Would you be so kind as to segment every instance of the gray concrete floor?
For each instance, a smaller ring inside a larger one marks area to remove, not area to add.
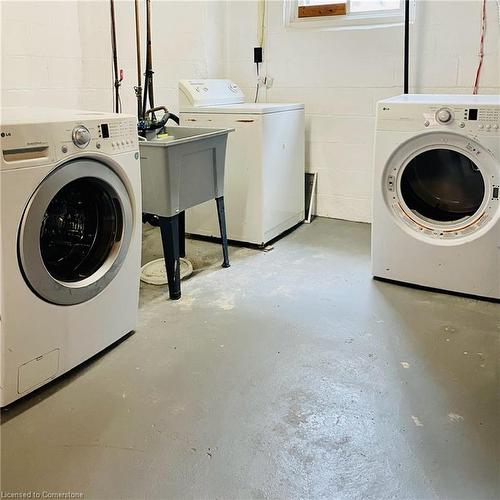
[[[317,218],[277,243],[270,253],[232,247],[232,268],[221,270],[219,246],[204,242],[188,242],[188,254],[195,266],[195,274],[183,283],[183,300],[176,302],[167,301],[163,290],[153,286],[141,287],[140,322],[136,332],[107,352],[2,413],[1,442],[1,485],[3,491],[82,491],[86,498],[266,498],[275,499],[320,498],[499,499],[499,365],[500,305],[373,281],[370,276],[369,226]],[[161,254],[156,230],[145,233],[145,260]]]

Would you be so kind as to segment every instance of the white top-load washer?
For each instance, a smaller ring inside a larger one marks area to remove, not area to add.
[[[230,80],[199,79],[195,80],[181,80],[179,84],[180,114],[181,125],[187,126],[235,128],[228,138],[225,177],[225,197],[227,229],[229,239],[252,244],[263,245],[304,220],[304,166],[305,156],[304,104],[262,103],[245,103],[241,89]],[[186,220],[186,231],[192,234],[214,237],[219,237],[219,232],[215,204],[207,203],[188,210]]]
[[[136,121],[134,116],[53,109],[3,108],[1,117],[0,230],[0,406],[5,406],[71,369],[111,344],[135,328],[137,317],[141,240],[141,186]]]
[[[402,95],[378,103],[375,153],[372,258],[374,276],[406,283],[500,300],[500,95],[469,96],[459,95]]]

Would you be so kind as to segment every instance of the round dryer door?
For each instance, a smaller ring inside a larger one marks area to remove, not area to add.
[[[40,185],[28,203],[20,228],[19,239],[19,257],[22,270],[28,284],[37,295],[48,302],[61,305],[71,305],[84,302],[96,296],[111,282],[118,272],[128,251],[133,227],[132,207],[128,191],[119,177],[108,165],[92,159],[77,159],[64,164],[51,173]]]
[[[411,160],[403,171],[401,179],[401,195],[407,207],[415,213],[428,220],[438,223],[465,220],[471,217],[481,208],[485,195],[485,183],[481,172],[478,166],[472,159],[457,151],[441,148],[427,150],[420,153]]]
[[[429,133],[414,138],[401,145],[388,162],[383,179],[383,185],[386,201],[400,222],[426,237],[449,242],[473,235],[479,235],[482,229],[498,218],[499,214],[498,186],[500,181],[497,162],[488,150],[472,139],[452,133]]]

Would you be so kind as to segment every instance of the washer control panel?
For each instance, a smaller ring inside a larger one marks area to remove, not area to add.
[[[188,80],[180,80],[179,85],[179,98],[181,110],[187,107],[196,107],[214,105],[238,104],[244,102],[244,94],[238,85],[231,80],[223,79],[192,79]]]
[[[77,147],[81,148],[85,148],[89,144],[91,139],[91,135],[88,129],[83,125],[79,125],[73,129],[72,138],[73,142]]]
[[[122,150],[127,149],[137,143],[137,129],[134,121],[117,121],[119,120],[106,123],[101,123],[97,125],[97,130],[100,143],[110,145],[112,152],[119,152]]]
[[[26,123],[20,120],[14,115],[1,125],[1,157],[0,170],[6,170],[50,164],[77,155],[97,153],[102,153],[110,156],[122,153],[136,153],[138,158],[138,149],[137,122],[135,116],[85,111],[78,112],[78,116],[68,119],[64,110],[55,110],[50,113],[44,109],[40,118],[36,115],[32,118],[33,122]]]
[[[110,154],[114,154],[138,149],[138,144],[136,124],[134,119],[126,119],[114,118],[101,121],[86,121],[83,123],[73,124],[70,129],[70,124],[56,124],[59,126],[64,126],[65,132],[60,134],[61,137],[67,137],[67,139],[60,142],[58,149],[58,157],[65,157],[83,150],[88,151],[95,151]]]

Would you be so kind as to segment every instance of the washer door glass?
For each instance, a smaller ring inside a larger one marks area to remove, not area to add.
[[[94,274],[105,262],[122,229],[123,214],[119,204],[115,202],[107,184],[93,178],[83,178],[72,181],[61,189],[51,201],[43,217],[40,236],[40,248],[43,261],[48,271],[55,279],[66,282],[78,282]]]
[[[43,180],[28,203],[20,228],[18,249],[21,267],[26,280],[34,292],[43,299],[54,304],[67,305],[82,303],[94,297],[107,287],[119,271],[128,252],[134,222],[132,203],[127,190],[121,179],[108,165],[93,159],[79,159],[68,162],[59,167]]]
[[[405,168],[401,178],[401,194],[408,208],[425,219],[438,222],[454,222],[471,217],[481,208],[485,195],[485,182],[479,169],[473,161],[459,152],[449,149],[432,149],[421,153],[411,160]]]

